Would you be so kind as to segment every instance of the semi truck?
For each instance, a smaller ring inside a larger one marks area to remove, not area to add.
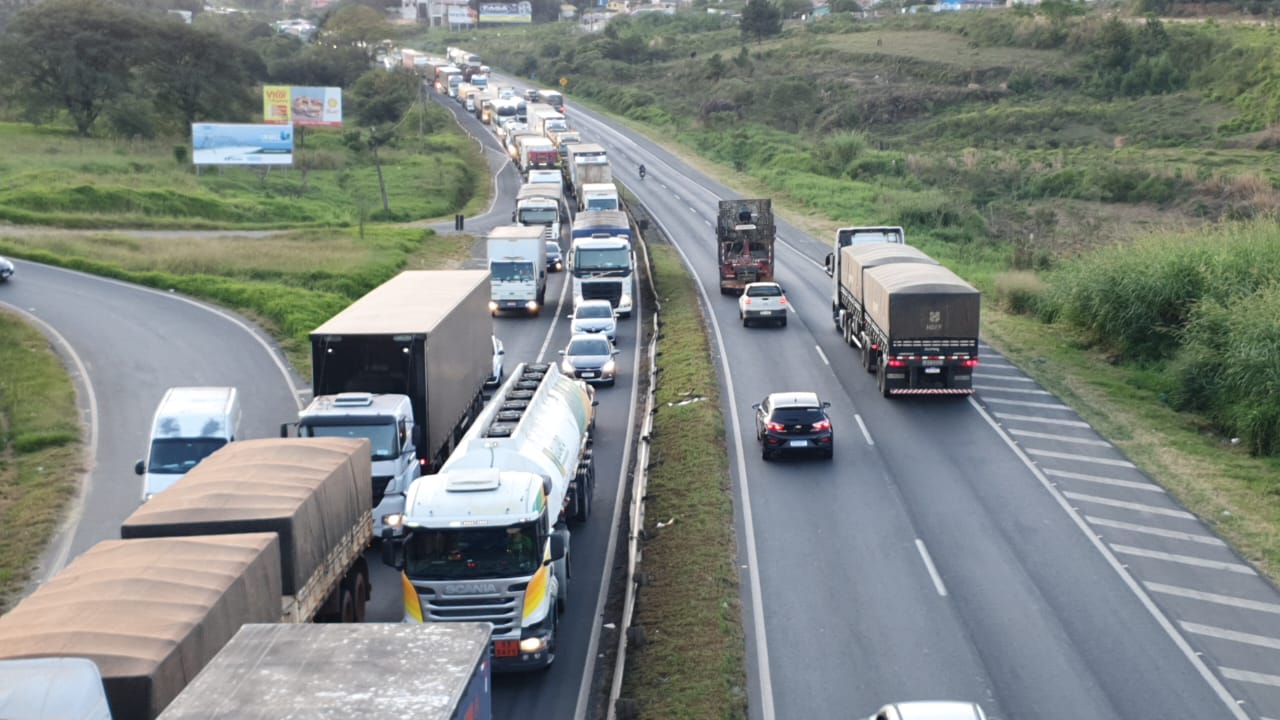
[[[535,169],[554,169],[559,167],[560,163],[559,154],[554,144],[543,135],[518,135],[517,140],[518,162],[520,171],[527,176],[528,171]]]
[[[521,186],[517,193],[516,209],[513,213],[513,221],[521,225],[549,228],[548,239],[558,242],[561,240],[561,223],[563,208],[559,183],[531,182]]]
[[[289,440],[239,440],[214,453],[180,481],[139,508],[120,528],[124,539],[99,542],[0,617],[0,658],[83,658],[95,664],[114,720],[153,720],[246,623],[297,623],[362,619],[363,603],[368,596],[368,569],[362,554],[371,541],[368,441],[339,439]],[[58,691],[68,695],[91,690],[62,684]]]
[[[518,367],[439,474],[418,481],[411,487],[403,516],[388,519],[383,546],[384,561],[401,571],[406,623],[483,622],[491,625],[494,671],[536,670],[548,667],[555,660],[559,619],[567,597],[571,551],[569,521],[585,522],[590,514],[595,470],[590,448],[596,400],[587,384],[561,374],[554,364],[523,364]]]
[[[619,196],[616,186],[611,182],[606,183],[585,183],[582,187],[582,191],[578,195],[578,211],[591,210],[612,210],[616,211],[621,209]]]
[[[410,446],[426,474],[439,467],[483,406],[483,387],[491,364],[493,327],[488,310],[489,278],[486,270],[404,271],[377,287],[310,333],[314,399],[307,423],[298,425],[300,435],[337,434],[394,440],[394,447],[379,446],[397,463]],[[351,403],[339,403],[335,397],[343,393],[407,396],[412,414],[376,414],[376,423],[354,411]],[[379,485],[387,478],[378,517],[403,502],[404,476],[382,463],[376,470]]]
[[[490,299],[488,305],[491,315],[511,309],[538,316],[545,301],[546,283],[546,242],[550,237],[550,230],[545,226],[508,225],[496,227],[487,236],[487,249],[490,279]]]
[[[202,671],[160,714],[160,720],[275,720],[292,717],[325,718],[360,718],[364,720],[489,720],[492,716],[488,623],[413,625],[394,622],[345,625],[317,624],[306,625],[248,624],[242,627]],[[370,692],[376,690],[383,701],[371,701]]]
[[[973,369],[978,363],[980,292],[947,269],[928,258],[915,257],[905,245],[893,246],[888,252],[878,245],[854,245],[842,249],[841,272],[837,284],[837,321],[846,341],[860,349],[864,369],[876,375],[880,393],[886,398],[901,395],[969,395],[973,393]],[[884,258],[896,254],[892,262]]]
[[[580,142],[569,146],[569,161],[566,165],[566,190],[570,196],[575,196],[582,184],[612,182],[612,176],[607,153],[604,148],[597,144]]]
[[[774,259],[775,226],[769,199],[739,199],[719,201],[716,233],[719,285],[721,294],[741,293],[748,283],[773,280],[775,266]]]
[[[901,245],[905,244],[905,235],[902,227],[895,226],[855,226],[838,228],[835,233],[832,253],[827,254],[825,261],[825,269],[828,276],[835,278],[840,272],[841,249],[852,245],[879,244],[889,243]]]
[[[636,262],[632,244],[633,234],[629,218],[625,211],[589,210],[578,213],[571,227],[572,244],[570,254],[573,299],[575,309],[582,300],[608,299],[621,318],[629,317],[633,311],[635,292],[635,272]]]

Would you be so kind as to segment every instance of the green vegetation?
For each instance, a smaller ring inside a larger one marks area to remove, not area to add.
[[[0,611],[16,599],[30,576],[30,571],[57,524],[63,519],[63,507],[74,495],[84,469],[75,393],[66,371],[42,334],[12,313],[0,311],[0,493],[0,573]]]
[[[647,581],[639,587],[634,623],[644,629],[646,643],[629,651],[622,696],[634,701],[643,718],[746,718],[744,653],[738,575],[734,562],[733,505],[716,375],[695,287],[672,246],[654,243],[649,247],[661,308],[661,352],[646,505],[647,539],[640,571]],[[656,522],[675,522],[658,530]]]

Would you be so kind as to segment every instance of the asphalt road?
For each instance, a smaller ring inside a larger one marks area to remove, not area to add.
[[[779,221],[778,279],[788,291],[793,313],[786,329],[740,327],[734,298],[719,295],[713,254],[716,199],[739,196],[649,142],[618,132],[590,111],[570,106],[571,124],[608,149],[616,177],[642,201],[685,258],[700,282],[718,355],[734,478],[750,666],[752,719],[867,716],[885,702],[915,699],[962,699],[980,702],[992,718],[1280,718],[1280,594],[1196,518],[1183,510],[1067,408],[986,346],[976,379],[980,392],[974,399],[883,399],[831,323],[831,281],[821,269],[830,245]],[[754,436],[752,405],[770,390],[816,390],[829,402],[838,442],[834,461],[762,462]],[[649,173],[642,182],[635,171],[642,161]]]

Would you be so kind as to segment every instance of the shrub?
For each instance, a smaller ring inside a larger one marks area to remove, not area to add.
[[[1037,315],[1039,306],[1047,288],[1046,283],[1035,272],[1023,271],[1012,271],[998,274],[995,279],[995,298],[1008,312],[1026,315]]]

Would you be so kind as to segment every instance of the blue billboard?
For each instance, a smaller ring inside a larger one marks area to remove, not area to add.
[[[292,165],[293,156],[293,126],[254,124],[192,123],[193,162],[197,165]]]

